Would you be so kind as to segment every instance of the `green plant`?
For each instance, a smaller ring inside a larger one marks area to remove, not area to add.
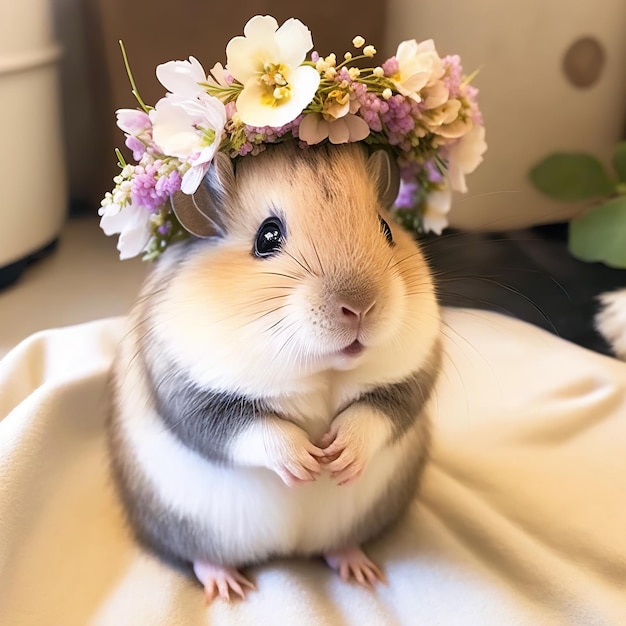
[[[584,153],[553,153],[532,168],[529,175],[532,183],[538,190],[552,198],[562,201],[580,201],[594,199],[600,199],[599,203],[572,220],[569,225],[568,243],[570,251],[575,257],[585,261],[600,261],[611,267],[626,268],[626,142],[621,142],[615,149],[612,160],[615,177],[609,175],[601,162],[594,156]]]

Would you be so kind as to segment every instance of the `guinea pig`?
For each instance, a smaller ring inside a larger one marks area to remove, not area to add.
[[[394,222],[388,212],[397,191],[397,174],[387,153],[357,144],[303,148],[291,141],[234,162],[219,152],[199,190],[192,196],[176,193],[171,205],[181,223],[196,235],[169,248],[153,268],[130,315],[130,329],[120,346],[112,371],[112,404],[108,426],[113,475],[136,537],[164,558],[192,569],[205,589],[207,601],[244,594],[254,586],[240,570],[276,557],[320,556],[346,580],[352,578],[369,587],[385,576],[359,547],[396,521],[415,494],[429,448],[428,404],[441,363],[440,316],[431,273],[415,239]]]

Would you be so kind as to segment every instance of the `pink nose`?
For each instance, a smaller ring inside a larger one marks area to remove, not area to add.
[[[345,306],[341,306],[341,311],[344,316],[349,319],[352,318],[360,318],[361,314],[360,312],[356,311],[351,308]]]
[[[372,311],[375,305],[375,302],[373,302],[363,307],[352,305],[347,306],[344,304],[341,308],[341,312],[345,319],[352,322],[356,322],[362,320],[366,315]]]

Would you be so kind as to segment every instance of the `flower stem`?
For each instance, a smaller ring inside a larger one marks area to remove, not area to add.
[[[366,55],[362,54],[363,55],[358,55],[345,60],[338,65],[336,65],[336,69],[338,70],[345,66],[349,63],[351,63],[355,61],[367,58],[371,58]]]
[[[124,64],[129,81],[131,85],[132,92],[144,112],[148,113],[150,109],[144,102],[141,97],[139,93],[136,85],[134,79],[129,63],[125,47],[122,40],[119,40],[119,44],[120,46]]]

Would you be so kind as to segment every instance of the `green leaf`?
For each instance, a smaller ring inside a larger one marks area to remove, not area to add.
[[[620,181],[626,182],[626,142],[622,142],[617,145],[614,153],[612,161],[613,166],[617,174]]]
[[[553,153],[532,168],[530,172],[530,178],[533,184],[543,193],[558,200],[567,201],[574,201],[606,196],[614,192],[614,184],[606,174],[602,165],[594,156],[582,153]]]
[[[626,197],[619,197],[588,211],[581,216],[572,220],[569,227],[569,249],[574,256],[584,261],[600,261],[611,267],[620,268],[626,268]]]

